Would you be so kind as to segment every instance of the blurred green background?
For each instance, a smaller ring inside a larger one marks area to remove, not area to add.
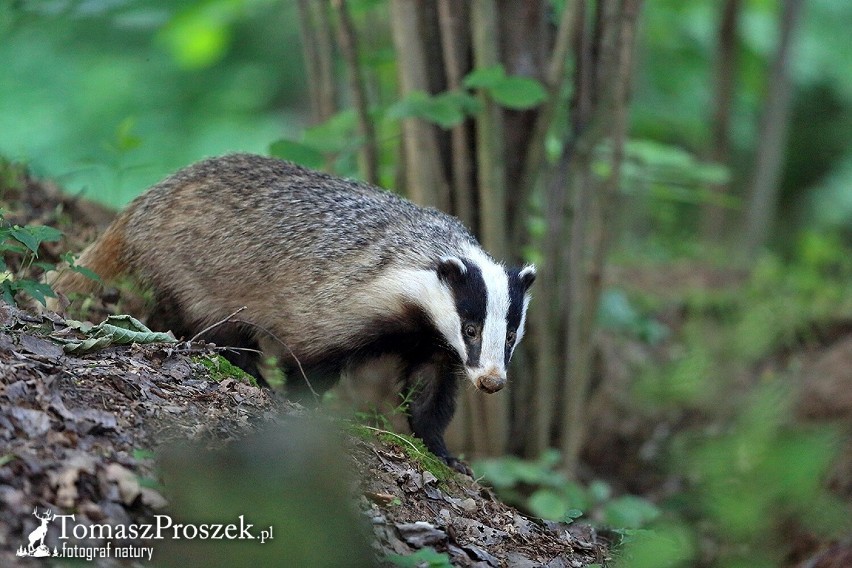
[[[237,150],[265,152],[271,140],[293,137],[308,124],[309,112],[295,1],[251,0],[3,0],[0,11],[0,155],[28,163],[36,173],[56,178],[64,187],[117,207],[168,173],[202,157]],[[796,41],[794,63],[794,111],[784,176],[783,213],[786,223],[836,225],[852,221],[852,60],[848,57],[852,11],[847,0],[809,0]],[[642,15],[632,114],[632,137],[674,145],[701,155],[710,135],[709,111],[718,3],[714,0],[656,0],[647,3]],[[739,32],[740,56],[732,130],[734,185],[747,183],[767,69],[777,38],[777,1],[751,0],[744,3]],[[348,4],[357,19],[383,3],[374,0],[355,0]],[[383,56],[368,46],[362,58]]]

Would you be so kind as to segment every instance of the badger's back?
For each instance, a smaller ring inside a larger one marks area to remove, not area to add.
[[[399,298],[387,292],[405,283],[387,283],[388,274],[400,275],[411,269],[429,270],[438,258],[479,248],[474,238],[456,219],[432,209],[419,207],[390,193],[357,182],[339,179],[279,160],[251,155],[238,154],[202,161],[172,175],[135,200],[93,248],[81,257],[81,263],[97,270],[111,256],[113,263],[108,272],[128,271],[152,287],[159,300],[175,307],[181,319],[196,328],[222,319],[244,305],[240,318],[274,334],[299,356],[309,359],[382,325],[383,319],[401,319]],[[73,291],[71,287],[58,282],[59,292]]]

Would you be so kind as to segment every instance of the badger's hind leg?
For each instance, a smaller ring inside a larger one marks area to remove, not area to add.
[[[453,365],[443,357],[411,370],[406,379],[406,388],[413,389],[413,397],[409,410],[409,424],[413,433],[422,440],[428,449],[457,471],[470,475],[472,471],[465,463],[450,455],[444,439],[444,433],[455,412],[458,381]]]

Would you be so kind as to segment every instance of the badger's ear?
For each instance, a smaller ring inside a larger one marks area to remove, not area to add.
[[[536,276],[536,269],[534,265],[530,264],[525,266],[518,274],[518,276],[523,286],[525,292],[528,291],[531,286],[535,280]]]
[[[453,256],[445,256],[440,259],[437,264],[436,269],[439,279],[447,283],[459,282],[467,272],[467,268],[463,261],[457,257]]]

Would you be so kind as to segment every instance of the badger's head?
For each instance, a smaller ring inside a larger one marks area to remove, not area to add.
[[[449,256],[439,259],[435,267],[438,283],[441,288],[437,302],[428,307],[427,311],[444,340],[457,354],[463,364],[468,379],[479,389],[489,393],[496,392],[505,386],[509,361],[524,333],[527,309],[530,298],[528,292],[536,276],[535,267],[531,265],[518,269],[507,269],[496,263],[478,249],[473,249],[463,256]]]

